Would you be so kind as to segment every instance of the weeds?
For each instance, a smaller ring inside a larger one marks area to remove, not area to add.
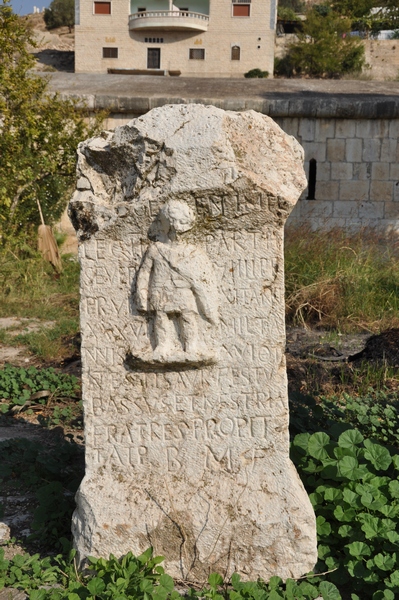
[[[338,230],[326,232],[311,232],[306,229],[288,229],[286,237],[285,261],[287,322],[305,326],[312,325],[346,332],[364,330],[373,332],[398,323],[399,297],[399,249],[397,241],[384,239],[383,244],[376,234],[369,231],[349,236]]]
[[[175,587],[175,582],[165,571],[161,564],[164,560],[164,556],[153,556],[153,549],[149,548],[137,558],[131,552],[119,559],[111,555],[108,560],[88,557],[89,574],[77,573],[75,561],[75,550],[71,551],[66,561],[60,554],[51,563],[48,559],[40,560],[39,556],[19,555],[9,562],[4,559],[0,548],[0,591],[3,584],[13,585],[28,592],[30,600],[177,600],[183,596]],[[306,600],[312,600],[320,595],[326,600],[340,600],[341,596],[334,584],[317,578],[312,581],[297,582],[289,578],[285,583],[278,577],[272,577],[268,584],[260,580],[253,582],[243,582],[237,573],[233,574],[230,581],[226,581],[217,573],[211,573],[205,586],[199,589],[188,587],[185,596],[192,600],[295,600],[299,598]],[[47,589],[42,589],[47,584]]]
[[[66,398],[70,400],[75,404],[80,390],[77,378],[72,375],[58,373],[52,368],[38,370],[34,367],[24,368],[18,368],[7,365],[0,372],[0,413],[15,413],[27,408],[30,410],[38,408],[43,409],[48,408],[56,402]],[[54,406],[53,411],[58,410],[57,414],[54,413],[53,418],[58,418],[70,416],[77,411],[70,405],[64,408]]]
[[[77,352],[71,340],[78,335],[79,327],[79,264],[74,260],[64,260],[64,270],[60,275],[56,274],[49,263],[44,260],[27,243],[13,248],[9,247],[0,254],[0,317],[13,316],[55,321],[54,327],[13,337],[1,330],[1,341],[10,345],[26,344],[31,352],[46,360],[59,360]]]

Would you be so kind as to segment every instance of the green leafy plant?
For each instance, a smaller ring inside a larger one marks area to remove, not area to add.
[[[302,433],[310,433],[321,431],[328,433],[332,431],[339,432],[352,428],[358,429],[363,436],[399,450],[399,401],[395,393],[387,393],[382,391],[376,392],[370,388],[368,393],[356,398],[345,393],[339,398],[321,396],[317,400],[310,396],[303,395],[299,393],[292,393],[290,400],[290,429],[293,434]]]
[[[253,68],[255,69],[252,69],[246,73],[244,75],[245,78],[266,78],[270,75],[268,71],[262,71],[262,70],[258,68]]]
[[[19,406],[24,406],[27,402],[45,405],[51,400],[65,397],[72,398],[76,398],[79,391],[78,379],[75,376],[56,372],[54,368],[38,369],[34,367],[25,368],[6,365],[4,369],[0,370],[0,412],[8,412],[12,407]]]
[[[182,596],[175,588],[175,583],[160,564],[165,558],[161,556],[153,556],[153,549],[150,548],[137,558],[130,552],[118,560],[112,554],[108,560],[89,557],[86,573],[78,573],[75,561],[76,551],[71,551],[67,561],[60,554],[52,561],[41,561],[37,555],[16,556],[12,561],[4,561],[0,552],[0,591],[3,585],[13,585],[28,592],[31,600],[179,600]],[[285,583],[278,577],[272,577],[268,584],[260,580],[256,582],[242,582],[239,574],[233,574],[230,582],[225,582],[219,573],[211,573],[208,579],[208,585],[201,589],[188,588],[187,597],[194,599],[205,598],[211,600],[293,600],[299,599],[312,600],[321,595],[324,600],[340,600],[341,596],[335,585],[319,578],[312,583],[305,581],[298,582],[288,579]],[[58,586],[51,589],[40,589],[43,584]]]
[[[319,560],[315,571],[332,571],[328,578],[339,587],[350,586],[353,600],[364,598],[394,600],[399,580],[399,553],[397,553],[399,516],[399,455],[388,450],[385,446],[366,438],[357,429],[349,429],[337,435],[321,432],[300,434],[295,437],[292,446],[292,457],[308,491],[317,516],[317,526],[319,542]]]

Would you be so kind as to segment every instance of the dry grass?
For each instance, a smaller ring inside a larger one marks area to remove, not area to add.
[[[61,274],[56,273],[49,263],[28,245],[5,249],[0,254],[0,317],[18,316],[54,322],[54,327],[13,337],[0,330],[0,340],[10,345],[25,345],[35,354],[46,361],[60,361],[71,355],[76,353],[76,337],[79,331],[79,266],[76,260],[65,258],[63,262],[63,270]]]
[[[399,239],[392,237],[382,237],[371,231],[364,231],[349,236],[341,231],[315,232],[303,228],[287,230],[285,251],[286,293],[287,319],[289,323],[333,329],[344,332],[364,330],[374,332],[399,325]]]

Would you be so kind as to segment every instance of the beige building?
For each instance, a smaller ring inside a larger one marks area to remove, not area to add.
[[[239,77],[255,67],[273,74],[275,25],[277,0],[174,0],[176,4],[169,0],[76,0],[75,57],[75,71],[105,73],[111,69],[200,77]]]

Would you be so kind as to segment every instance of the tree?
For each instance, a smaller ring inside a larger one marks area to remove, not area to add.
[[[75,7],[74,0],[53,0],[48,8],[46,8],[44,14],[44,20],[48,29],[52,29],[57,27],[68,26],[70,33],[75,22]]]
[[[368,33],[375,34],[384,29],[390,30],[399,28],[399,4],[398,0],[335,0],[332,2],[327,2],[326,5],[329,5],[336,14],[350,18],[352,30],[359,30]]]
[[[93,134],[99,127],[100,117],[90,127],[84,122],[87,115],[83,109],[79,109],[77,101],[65,100],[48,92],[48,79],[31,73],[35,60],[28,50],[28,45],[35,46],[25,20],[13,13],[8,0],[1,0],[0,9],[0,220],[1,243],[11,236],[29,234],[40,222],[37,206],[37,199],[41,203],[46,222],[50,223],[57,219],[65,207],[65,203],[74,181],[76,149],[79,142]]]
[[[351,29],[351,23],[350,19],[338,16],[331,11],[323,15],[316,8],[312,8],[306,14],[307,18],[303,25],[303,30],[297,33],[298,40],[291,45],[286,56],[278,62],[276,74],[291,76],[298,75],[316,77],[337,78],[346,73],[360,72],[365,63],[363,42],[355,37],[348,35]]]
[[[278,0],[278,8],[289,9],[293,11],[295,13],[303,13],[305,4],[303,0]]]

